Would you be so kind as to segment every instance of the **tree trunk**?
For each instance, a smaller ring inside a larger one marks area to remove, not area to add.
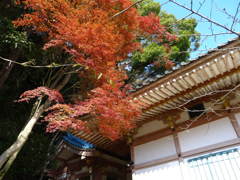
[[[39,180],[43,180],[44,175],[48,165],[50,161],[49,159],[50,155],[50,151],[53,146],[54,143],[59,134],[59,132],[57,132],[52,139],[49,145],[46,157],[42,171],[40,176]]]
[[[0,157],[0,180],[2,180],[5,174],[10,167],[12,163],[15,159],[17,155],[27,140],[32,130],[32,129],[36,122],[38,120],[42,113],[44,108],[44,104],[40,106],[41,100],[37,102],[37,106],[33,115],[30,119],[26,126],[24,128],[20,133],[16,140],[11,146],[11,147],[6,150]]]
[[[0,75],[0,90],[7,79],[14,65],[12,62],[9,62],[6,66],[5,64],[5,68],[4,66],[0,73],[1,77]]]
[[[1,171],[0,172],[0,180],[2,180],[4,176],[11,166],[12,162],[13,163],[17,156],[20,151],[16,151],[8,160]]]
[[[11,72],[14,66],[14,63],[13,62],[9,62],[1,69],[0,74],[0,89],[2,88],[5,82],[9,76],[9,75]],[[16,51],[12,50],[11,53],[12,51],[12,56],[11,54],[9,58],[14,61],[16,61],[18,58],[20,53],[17,49]]]
[[[41,105],[41,97],[35,104],[33,108],[33,110],[30,116],[30,119],[24,128],[20,133],[16,140],[6,151],[1,154],[0,159],[0,180],[2,180],[4,176],[12,164],[25,143],[27,141],[30,134],[34,126],[41,115],[44,111],[45,108],[49,107],[50,103],[49,101],[48,101]],[[68,82],[71,76],[70,74],[69,74],[65,76],[65,77],[56,89],[60,91]]]

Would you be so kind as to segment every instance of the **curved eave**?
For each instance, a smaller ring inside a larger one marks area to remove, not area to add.
[[[192,100],[196,97],[203,96],[213,91],[224,89],[229,87],[234,86],[240,83],[240,48],[236,48],[232,51],[220,51],[201,58],[197,61],[194,62],[172,74],[167,75],[158,81],[144,88],[137,92],[132,94],[136,102],[140,102],[139,105],[143,110],[142,115],[137,119],[140,124],[146,121],[153,120],[158,118],[159,114],[167,111],[176,109],[176,107],[181,105]],[[239,47],[240,41],[234,41],[228,47]]]
[[[203,95],[212,91],[225,88],[236,85],[240,83],[240,52],[238,48],[240,46],[240,42],[239,38],[227,43],[227,44],[217,47],[223,50],[212,51],[178,68],[173,69],[172,72],[168,72],[165,76],[161,77],[129,95],[140,102],[139,106],[144,110],[141,116],[137,118],[138,124],[142,124],[145,122],[158,118],[160,114],[175,108],[175,107],[193,99],[194,97]],[[76,136],[101,148],[110,152],[115,152],[119,155],[126,155],[128,152],[127,145],[122,141],[112,141],[98,133],[71,132]],[[230,49],[236,49],[231,51]]]

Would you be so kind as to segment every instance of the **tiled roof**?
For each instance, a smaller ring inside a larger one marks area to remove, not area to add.
[[[63,140],[68,143],[72,145],[81,149],[90,149],[94,148],[94,144],[93,146],[92,144],[77,137],[69,133],[66,134],[68,135],[63,136]]]
[[[158,73],[160,72],[154,72],[146,73],[140,76],[137,80],[132,83],[133,87],[133,89],[129,92],[135,92],[152,83],[155,82],[164,77],[167,75],[171,74],[178,70],[183,68],[183,67],[188,65],[203,58],[203,57],[207,56],[212,53],[221,50],[225,46],[235,41],[239,40],[239,38],[234,38],[224,43],[213,49],[211,49],[207,52],[203,54],[202,54],[196,58],[191,59],[184,62],[179,63],[174,66],[173,67],[171,70],[167,70],[164,72]]]
[[[215,90],[227,88],[227,86],[240,83],[240,41],[236,38],[218,47],[214,50],[208,52],[195,59],[184,62],[173,67],[171,71],[167,71],[163,74],[158,74],[154,72],[143,76],[135,82],[135,90],[130,94],[133,98],[133,102],[138,101],[137,105],[143,109],[143,113],[137,119],[137,123],[141,124],[150,120],[154,120],[160,113],[164,113],[170,109],[173,109],[197,96],[208,93]],[[121,151],[114,148],[123,146],[109,140],[98,133],[73,132],[74,135],[103,149],[112,152]],[[221,50],[228,49],[222,53]],[[230,49],[233,48],[232,51]]]

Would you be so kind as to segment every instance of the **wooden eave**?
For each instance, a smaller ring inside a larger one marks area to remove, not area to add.
[[[178,106],[193,99],[194,97],[203,95],[212,91],[223,89],[227,88],[227,87],[236,85],[240,83],[240,48],[240,40],[236,39],[218,48],[223,50],[213,51],[197,59],[175,71],[146,86],[130,95],[133,97],[133,101],[137,100],[140,102],[139,106],[143,109],[143,113],[136,119],[139,126],[151,120],[159,119],[159,115],[170,110],[174,110]],[[125,142],[120,140],[118,141],[112,141],[109,139],[96,132],[91,133],[79,132],[73,132],[74,135],[103,149],[110,152],[114,152],[118,155],[127,157],[129,150]]]
[[[133,100],[140,102],[140,107],[142,108],[143,112],[140,117],[137,118],[138,123],[141,124],[150,120],[154,120],[159,118],[159,115],[165,112],[173,110],[185,103],[192,100],[197,97],[200,97],[204,95],[214,91],[228,88],[228,87],[236,85],[240,83],[240,49],[238,48],[240,44],[240,40],[236,40],[231,43],[221,48],[226,49],[235,49],[233,50],[217,51],[205,56],[198,59],[176,71],[162,78],[148,86],[147,86],[130,95],[135,99]]]
[[[103,136],[99,133],[97,132],[87,133],[82,131],[78,132],[73,131],[72,134],[90,143],[95,145],[97,147],[108,152],[112,152],[115,155],[121,158],[127,158],[129,155],[129,147],[127,146],[125,141],[121,140],[112,141],[109,139]],[[119,148],[120,147],[122,148]]]
[[[233,49],[240,46],[240,39],[236,39],[224,45],[218,47],[218,50],[210,52],[196,59],[190,63],[175,71],[159,79],[159,80],[152,83],[151,84],[144,87],[135,92],[131,93],[130,96],[135,97],[139,96],[145,93],[146,92],[151,90],[158,86],[166,83],[170,81],[176,77],[188,72],[190,70],[192,70],[212,60],[225,54],[230,51],[232,51],[228,49]],[[219,50],[222,49],[224,50]]]
[[[110,161],[116,162],[120,164],[125,165],[129,162],[128,161],[112,154],[107,153],[95,148],[88,149],[75,147],[75,146],[68,143],[64,141],[61,141],[59,145],[58,150],[54,155],[53,157],[61,161],[71,163],[76,161],[80,159],[81,161],[81,156],[90,157],[97,157],[105,159],[107,159]],[[66,153],[72,156],[68,157],[67,158],[66,154]],[[72,154],[74,155],[71,155]]]

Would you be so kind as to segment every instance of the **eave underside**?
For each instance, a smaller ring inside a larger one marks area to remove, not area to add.
[[[137,124],[140,126],[145,123],[154,120],[159,119],[159,115],[167,112],[176,110],[177,107],[180,107],[197,98],[205,96],[217,91],[240,86],[240,58],[239,41],[235,41],[226,46],[226,48],[235,47],[235,51],[220,51],[205,57],[199,59],[189,65],[184,67],[178,71],[168,75],[156,82],[132,94],[134,101],[140,102],[138,107],[142,108],[143,112],[137,119]],[[124,141],[112,141],[98,133],[73,132],[74,135],[99,147],[110,152],[114,152],[122,156],[127,156],[129,152],[129,148]]]

